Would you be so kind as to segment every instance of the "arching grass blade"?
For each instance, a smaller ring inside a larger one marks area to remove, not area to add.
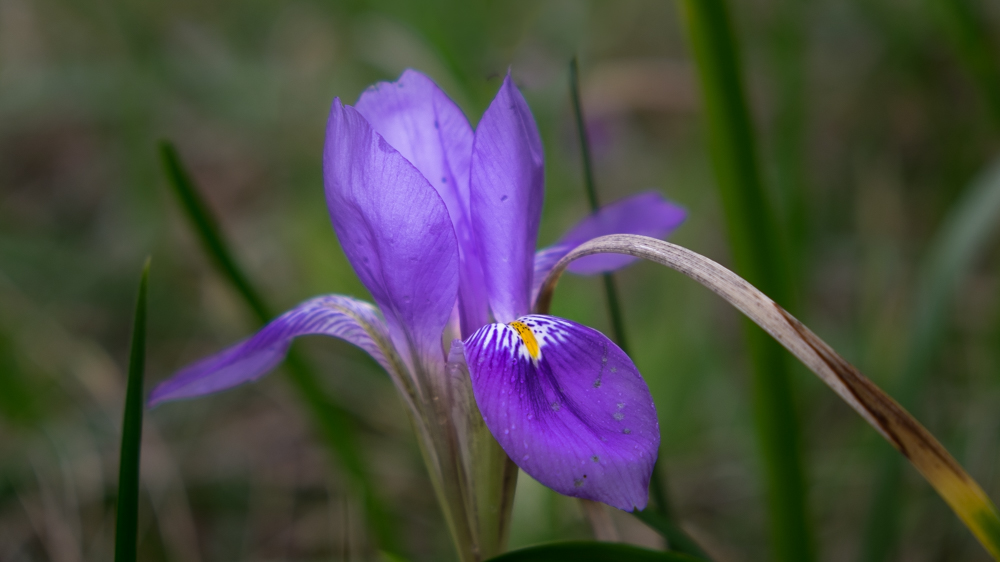
[[[147,292],[150,262],[148,257],[141,273],[134,317],[128,368],[125,406],[123,416],[116,518],[115,551],[115,562],[135,562],[137,558],[137,534],[140,458],[144,404],[143,391],[146,338]]]
[[[919,270],[904,362],[894,394],[904,407],[913,408],[922,392],[935,356],[940,349],[949,323],[947,316],[961,284],[1000,229],[1000,158],[975,179],[950,212],[930,244],[926,258]],[[888,559],[897,542],[902,496],[900,477],[902,469],[899,457],[888,451],[882,458],[865,534],[864,561],[875,562]]]
[[[1000,560],[1000,517],[994,504],[979,485],[926,429],[907,411],[790,314],[750,283],[710,259],[676,245],[652,238],[632,235],[611,235],[593,239],[577,247],[555,265],[541,287],[536,307],[541,314],[549,310],[555,283],[570,262],[581,257],[601,253],[618,253],[646,259],[674,269],[694,279],[720,296],[762,328],[829,386],[913,464],[995,559]]]

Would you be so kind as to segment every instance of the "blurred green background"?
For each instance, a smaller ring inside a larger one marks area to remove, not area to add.
[[[699,86],[675,2],[232,1],[0,0],[0,561],[85,561],[111,559],[120,421],[135,283],[145,255],[152,254],[147,385],[254,330],[255,318],[208,260],[166,183],[156,150],[159,139],[173,140],[249,274],[282,310],[321,292],[368,297],[341,253],[325,211],[320,162],[326,115],[333,96],[351,104],[365,86],[414,67],[432,76],[476,123],[509,67],[534,112],[546,146],[546,192],[540,246],[551,242],[588,211],[568,89],[568,62],[577,54],[600,195],[605,203],[653,187],[689,210],[689,220],[670,239],[725,264],[731,263],[719,197],[707,152]],[[891,394],[901,387],[915,413],[995,499],[1000,497],[1000,272],[996,229],[980,239],[926,345],[911,346],[932,244],[953,208],[997,154],[1000,126],[999,5],[980,0],[867,1],[752,0],[731,5],[763,173],[787,248],[795,314]],[[272,375],[255,384],[199,400],[165,405],[147,414],[140,509],[140,560],[375,560],[361,503],[324,447],[284,375]],[[654,392],[662,430],[661,456],[674,509],[685,528],[721,561],[768,560],[767,530],[759,460],[751,427],[747,358],[736,312],[691,280],[651,264],[638,264],[618,275],[632,356]],[[413,560],[451,559],[453,552],[402,405],[388,380],[364,353],[335,340],[312,339],[296,344],[320,373],[330,395],[360,419],[363,453],[394,516],[401,545]],[[818,560],[858,560],[875,551],[865,539],[888,444],[804,368],[793,372]],[[886,560],[988,560],[987,555],[914,470],[902,469],[898,543]],[[510,546],[590,536],[577,504],[521,476]],[[552,312],[607,331],[608,322],[599,278],[565,278]],[[657,547],[659,538],[633,518],[614,515],[627,540]],[[916,385],[901,383],[912,356],[927,373]]]

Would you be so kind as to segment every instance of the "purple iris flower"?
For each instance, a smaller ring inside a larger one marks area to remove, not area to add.
[[[323,164],[326,196],[333,226],[349,261],[378,306],[340,295],[321,296],[303,303],[271,322],[253,337],[178,372],[152,392],[150,404],[207,394],[261,377],[282,361],[293,338],[314,333],[339,337],[364,349],[389,373],[410,410],[441,503],[457,502],[450,473],[460,480],[484,472],[470,465],[482,461],[504,466],[506,459],[477,448],[473,435],[483,424],[511,461],[540,482],[560,493],[600,501],[627,511],[646,507],[648,486],[659,443],[657,416],[649,390],[629,356],[600,332],[565,319],[530,314],[540,281],[557,260],[578,244],[598,235],[624,232],[662,237],[682,223],[685,212],[653,192],[618,201],[585,219],[553,246],[536,253],[535,246],[543,199],[543,150],[533,115],[509,75],[474,131],[458,106],[426,76],[409,69],[396,82],[375,84],[363,93],[354,108],[334,99],[327,127]],[[569,270],[584,274],[610,271],[629,263],[628,257],[612,255],[581,258]],[[453,530],[471,524],[456,513],[447,514]],[[509,513],[510,506],[497,498],[490,510]]]

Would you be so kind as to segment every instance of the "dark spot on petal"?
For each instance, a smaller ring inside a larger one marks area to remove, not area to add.
[[[574,482],[574,487],[578,487],[576,488],[582,487],[585,482],[587,476],[585,473],[581,479],[575,479]]]
[[[594,388],[598,388],[602,385],[600,377],[594,381],[593,386]]]
[[[624,434],[630,434],[631,432],[632,431],[628,428],[625,428],[623,431]]]
[[[561,407],[559,403],[560,402],[553,402],[551,405],[551,409],[554,411],[558,412],[559,411]]]
[[[596,463],[597,462],[599,462],[599,456],[595,455],[591,457],[591,460]]]
[[[620,412],[616,412],[613,416],[616,421],[621,421],[624,419],[624,415]]]

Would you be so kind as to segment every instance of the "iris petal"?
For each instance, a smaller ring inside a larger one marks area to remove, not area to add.
[[[659,193],[650,191],[634,195],[605,206],[582,220],[564,234],[558,242],[537,252],[534,261],[533,298],[548,272],[561,258],[578,245],[596,237],[612,234],[633,234],[661,238],[666,237],[686,219],[686,211],[662,197]],[[583,275],[588,275],[616,270],[632,263],[636,258],[619,254],[599,254],[578,259],[568,266],[568,271]]]
[[[544,157],[538,129],[527,105],[508,73],[499,91],[477,126],[473,150],[470,175],[471,219],[486,281],[490,307],[496,320],[508,322],[530,310],[530,293],[533,270],[533,257],[543,199]]]
[[[396,348],[403,354],[414,349],[421,357],[403,357],[410,362],[420,361],[444,366],[444,352],[441,345],[441,334],[457,300],[459,258],[456,238],[447,209],[442,199],[418,170],[373,129],[353,107],[343,105],[335,99],[328,123],[323,163],[326,197],[333,225],[348,260],[382,312]]]
[[[600,332],[570,321],[550,316],[529,315],[509,324],[491,324],[480,329],[465,341],[465,353],[477,404],[490,431],[511,459],[536,480],[563,494],[600,501],[624,510],[642,509],[647,505],[648,487],[660,440],[656,411],[648,388],[628,356]]]
[[[488,313],[484,280],[469,220],[469,171],[473,141],[473,131],[461,109],[428,77],[408,68],[395,83],[381,82],[370,87],[360,96],[355,108],[384,139],[419,170],[445,202],[457,236],[460,249],[460,311],[463,328],[470,332],[488,322]]]
[[[303,335],[325,335],[337,337],[356,345],[366,351],[395,378],[395,369],[388,359],[391,353],[388,332],[376,309],[370,304],[345,296],[330,295],[310,299],[272,321],[252,337],[221,352],[190,365],[156,387],[150,395],[149,404],[153,405],[165,401],[199,396],[223,390],[257,379],[266,374],[283,360],[293,339]]]

